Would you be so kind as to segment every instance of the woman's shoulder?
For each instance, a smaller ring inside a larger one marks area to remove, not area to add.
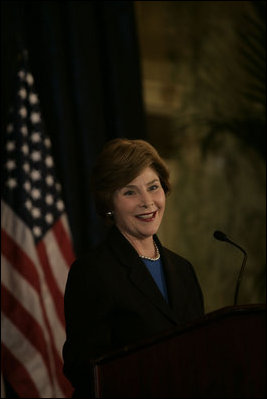
[[[164,252],[164,255],[170,259],[179,263],[186,264],[188,265],[189,263],[191,266],[191,262],[183,256],[164,246],[162,248]]]
[[[197,278],[196,271],[192,263],[188,259],[173,251],[164,247],[163,246],[164,256],[165,260],[167,261],[170,266],[171,264],[171,269],[177,271],[175,272],[181,275],[186,276],[190,279],[192,279],[196,281],[198,280]]]

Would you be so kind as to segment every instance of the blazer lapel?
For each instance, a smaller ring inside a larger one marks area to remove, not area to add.
[[[176,325],[177,321],[175,315],[169,305],[165,300],[155,282],[153,278],[150,274],[145,265],[139,258],[135,263],[132,268],[129,276],[131,280],[147,299],[153,303],[153,305],[157,307],[159,311],[165,314],[165,316],[172,320]]]
[[[179,320],[179,325],[184,318],[185,309],[183,304],[186,302],[186,296],[191,293],[187,292],[183,282],[182,275],[179,269],[177,260],[175,264],[171,261],[170,257],[164,247],[163,248],[158,240],[157,243],[160,247],[160,249],[164,266],[166,281],[169,298],[170,305],[172,310],[176,316],[177,320]]]
[[[132,282],[153,305],[174,323],[179,324],[175,314],[170,306],[165,300],[151,275],[135,250],[124,236],[119,231],[117,228],[113,227],[108,239],[112,249],[121,264],[128,268],[129,278]]]

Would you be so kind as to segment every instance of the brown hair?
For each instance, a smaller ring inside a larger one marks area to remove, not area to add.
[[[107,142],[102,150],[92,171],[92,187],[97,213],[102,216],[106,216],[107,212],[112,210],[113,206],[113,196],[115,191],[125,186],[134,179],[147,167],[153,168],[157,174],[166,195],[170,190],[169,173],[167,167],[155,148],[149,143],[143,140],[133,140],[117,138]]]

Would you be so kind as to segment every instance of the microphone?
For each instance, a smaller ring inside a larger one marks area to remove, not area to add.
[[[228,242],[236,247],[240,250],[241,250],[244,255],[242,265],[240,270],[239,273],[236,285],[235,293],[234,298],[234,305],[236,305],[238,296],[239,288],[242,277],[246,262],[247,258],[247,254],[245,250],[241,247],[229,239],[223,232],[216,230],[213,235],[215,239],[222,241]]]

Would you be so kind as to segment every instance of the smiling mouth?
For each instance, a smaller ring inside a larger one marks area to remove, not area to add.
[[[136,215],[136,218],[145,222],[149,222],[154,220],[157,213],[157,211],[152,212],[138,215]]]

